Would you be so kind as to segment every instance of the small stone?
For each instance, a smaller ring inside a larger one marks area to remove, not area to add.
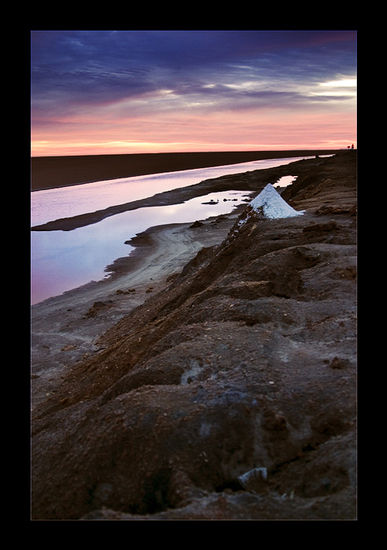
[[[350,366],[351,363],[350,362],[348,359],[340,358],[336,356],[336,357],[333,358],[329,364],[329,367],[333,369],[342,369]]]
[[[247,490],[256,491],[260,489],[262,482],[267,481],[267,467],[256,467],[241,475],[237,478],[240,484]]]
[[[68,344],[64,346],[61,349],[61,351],[70,351],[76,349],[76,345],[72,344]]]
[[[203,226],[203,223],[199,221],[195,221],[194,223],[190,225],[190,228],[195,228]]]

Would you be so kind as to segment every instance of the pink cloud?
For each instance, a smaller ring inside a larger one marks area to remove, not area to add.
[[[74,115],[65,120],[41,129],[37,127],[32,129],[31,148],[32,156],[57,155],[153,152],[221,150],[255,150],[346,147],[347,142],[353,143],[356,138],[356,116],[351,110],[342,112],[308,111],[304,113],[283,110],[261,109],[244,111],[202,112],[167,112],[132,117],[116,118],[104,115],[99,119],[86,113],[78,117]]]

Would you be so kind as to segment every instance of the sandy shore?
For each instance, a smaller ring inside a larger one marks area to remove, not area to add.
[[[105,155],[68,156],[36,157],[31,158],[31,190],[33,191],[109,179],[175,171],[224,165],[263,159],[322,154],[329,154],[336,151],[314,150],[294,150],[292,151],[251,151],[172,153]]]
[[[197,253],[201,248],[219,244],[225,237],[235,221],[241,206],[228,215],[206,219],[199,227],[191,228],[192,223],[167,225],[154,227],[134,238],[131,242],[136,248],[129,256],[118,259],[105,269],[112,275],[98,282],[94,281],[32,306],[32,331],[31,336],[32,352],[32,379],[39,379],[39,384],[33,384],[32,401],[33,407],[50,393],[54,392],[66,369],[75,362],[101,350],[101,346],[98,342],[99,336],[112,326],[124,315],[128,313],[166,285]]]

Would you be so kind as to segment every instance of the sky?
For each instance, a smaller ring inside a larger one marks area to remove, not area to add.
[[[345,148],[356,141],[357,32],[349,30],[301,31],[227,30],[31,30],[31,156],[38,156],[205,151],[231,151]]]

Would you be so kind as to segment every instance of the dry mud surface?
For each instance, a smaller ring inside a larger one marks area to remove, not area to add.
[[[272,220],[252,218],[242,226],[237,225],[238,212],[191,227],[187,224],[155,228],[141,238],[137,256],[117,263],[115,276],[102,282],[90,284],[33,307],[32,419],[32,519],[113,520],[353,520],[357,518],[356,415],[356,287],[357,265],[356,220],[356,152],[344,152],[331,158],[305,161],[286,167],[288,175],[298,171],[298,180],[281,195],[297,210],[305,210],[304,216]],[[267,182],[261,173],[253,172],[242,176],[257,193]]]

